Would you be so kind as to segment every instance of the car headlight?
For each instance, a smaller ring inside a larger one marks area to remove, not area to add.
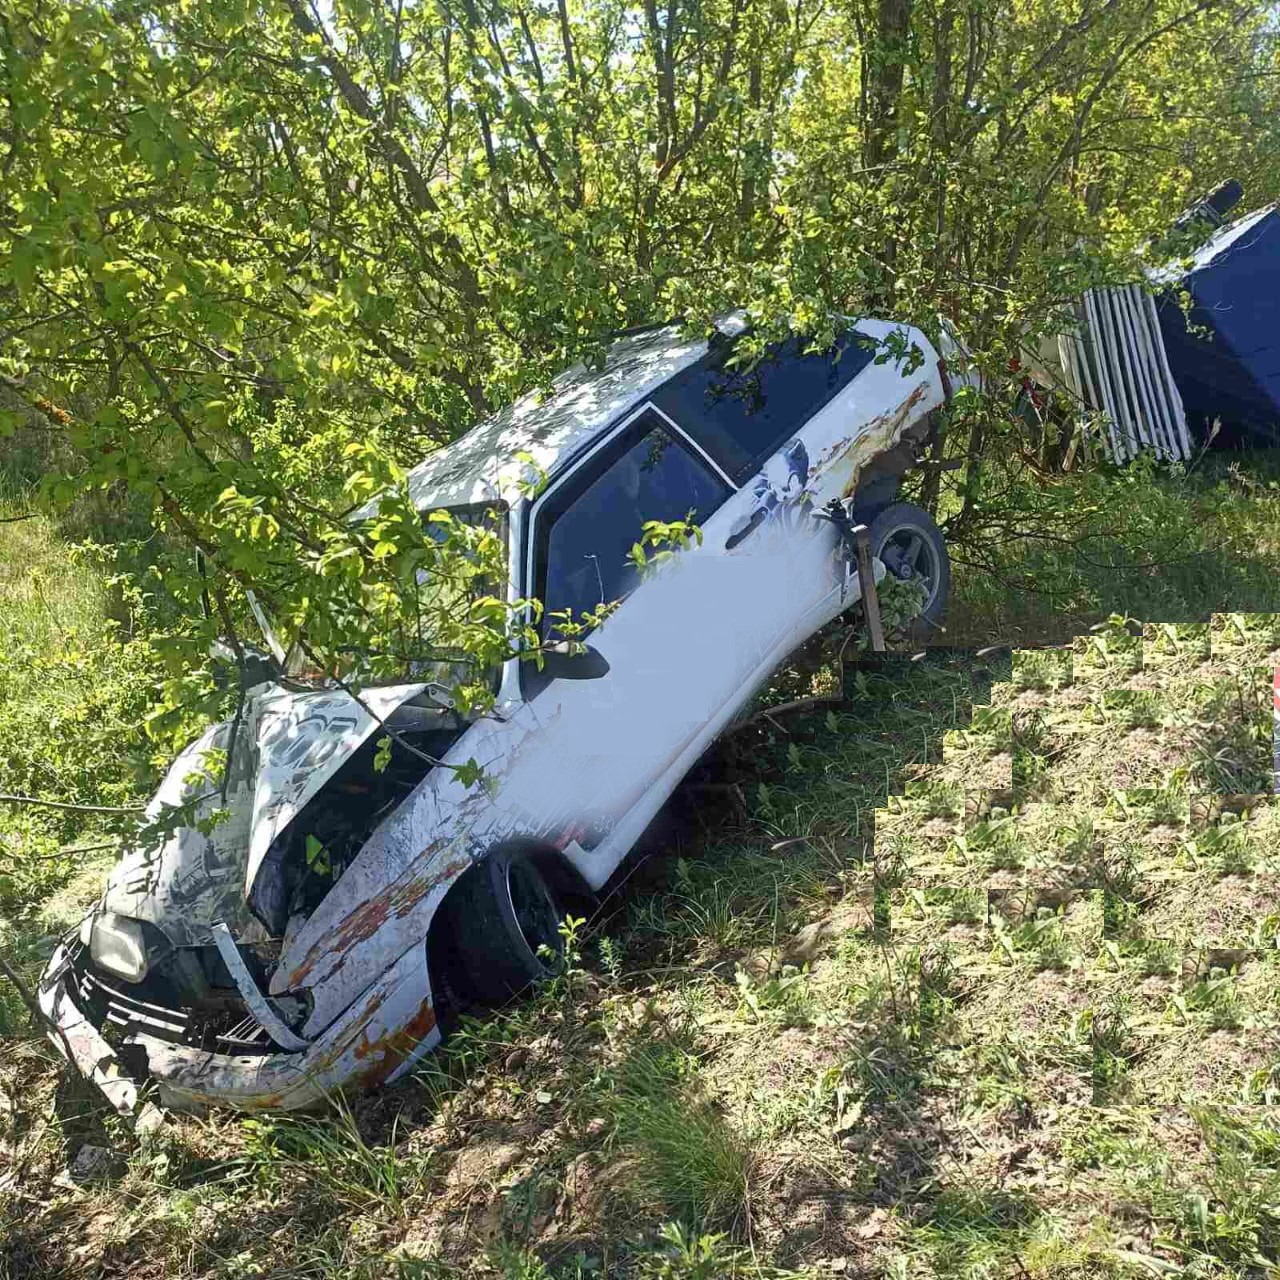
[[[94,963],[109,972],[131,983],[141,982],[148,972],[148,959],[142,926],[139,921],[110,912],[104,912],[93,921],[90,938],[90,953]]]

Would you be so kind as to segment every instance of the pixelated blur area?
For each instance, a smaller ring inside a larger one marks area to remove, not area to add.
[[[1231,613],[1200,623],[1141,622],[1117,617],[1062,647],[1012,651],[1011,679],[992,684],[989,705],[975,705],[968,729],[947,732],[941,756],[875,814],[876,856],[866,878],[875,921],[886,941],[919,949],[921,972],[933,965],[932,982],[964,983],[956,1014],[992,1061],[1035,1036],[1042,1047],[1017,1069],[1019,1091],[1062,1107],[1146,1108],[1280,1102],[1280,807],[1274,790],[1280,756],[1280,616]]]

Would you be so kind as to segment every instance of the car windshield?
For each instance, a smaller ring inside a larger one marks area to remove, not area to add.
[[[497,667],[481,670],[473,653],[442,634],[456,629],[445,623],[465,619],[470,605],[481,598],[506,595],[507,512],[504,504],[477,504],[422,511],[424,533],[441,546],[451,538],[466,545],[472,540],[466,530],[486,530],[496,535],[503,549],[500,582],[486,574],[434,574],[425,569],[418,571],[417,617],[406,617],[398,630],[408,637],[407,653],[400,647],[336,646],[338,652],[354,661],[347,678],[363,687],[421,681],[450,688],[480,680],[496,692],[500,672]],[[306,683],[331,684],[333,680],[315,666],[308,654],[307,626],[292,636],[274,623],[255,602],[250,601],[266,641],[289,679]],[[475,565],[480,553],[467,550],[462,553]]]

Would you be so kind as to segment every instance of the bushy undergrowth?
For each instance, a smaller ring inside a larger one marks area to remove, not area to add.
[[[955,593],[947,620],[946,643],[1060,643],[1113,613],[1170,621],[1202,620],[1215,611],[1274,612],[1280,603],[1280,450],[1208,454],[1189,466],[1157,464],[1149,455],[1120,470],[1106,464],[1065,476],[1043,477],[1014,461],[988,463],[976,496],[962,522],[959,492],[943,499],[943,520],[958,526],[951,548],[955,571]]]
[[[120,807],[138,803],[155,780],[158,745],[145,734],[146,721],[156,706],[163,672],[151,640],[140,627],[110,614],[111,601],[99,560],[88,549],[64,544],[46,516],[0,526],[0,778],[2,791],[84,806]],[[84,833],[87,817],[74,811],[0,804],[0,831],[5,834],[10,865],[21,870],[27,854],[48,855],[48,841],[68,841]],[[120,816],[94,814],[97,829],[120,829]]]

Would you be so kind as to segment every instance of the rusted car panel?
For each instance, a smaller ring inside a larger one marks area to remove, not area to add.
[[[603,668],[590,680],[539,678],[531,665],[514,659],[501,674],[495,714],[465,722],[437,704],[435,690],[420,683],[362,690],[301,692],[266,683],[250,691],[237,729],[226,723],[209,730],[176,761],[146,815],[162,835],[129,851],[112,874],[103,901],[47,973],[41,999],[78,1067],[101,1082],[121,1111],[136,1105],[138,1092],[119,1064],[138,1055],[170,1104],[285,1109],[309,1105],[341,1086],[375,1084],[398,1073],[439,1040],[427,939],[451,890],[498,849],[519,844],[548,852],[593,890],[604,886],[679,780],[790,651],[859,597],[858,577],[832,524],[811,517],[833,501],[854,509],[869,477],[898,452],[906,459],[946,394],[935,354],[922,334],[908,332],[922,357],[911,369],[848,350],[810,406],[789,426],[786,398],[772,402],[780,434],[764,448],[724,434],[737,402],[700,436],[695,420],[703,387],[718,385],[713,345],[666,330],[620,341],[602,371],[570,370],[546,397],[528,396],[410,474],[411,491],[423,512],[455,504],[502,503],[512,596],[538,595],[551,568],[550,531],[635,450],[645,465],[682,467],[707,509],[699,540],[615,594],[624,602],[590,637]],[[453,770],[413,761],[391,777],[371,763],[378,727],[399,724],[430,739],[420,759],[485,763],[486,786],[464,785]],[[896,326],[864,320],[857,334],[884,342]],[[229,751],[228,776],[211,778],[201,763]],[[528,464],[529,456],[547,481],[536,497],[527,493]],[[777,396],[791,395],[783,366]],[[660,637],[692,637],[681,647]]]

